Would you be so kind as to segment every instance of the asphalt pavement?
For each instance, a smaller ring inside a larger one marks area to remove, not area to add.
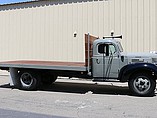
[[[157,111],[157,96],[149,97],[142,97],[132,96],[128,88],[127,83],[108,82],[104,83],[97,83],[89,81],[84,80],[72,79],[70,80],[66,78],[59,78],[56,83],[49,87],[45,86],[41,87],[38,91],[24,91],[16,89],[12,89],[9,85],[9,75],[0,73],[0,118],[156,118],[157,116],[156,109]]]
[[[67,118],[65,117],[55,116],[51,115],[47,115],[39,114],[29,112],[25,112],[10,110],[0,109],[0,117],[3,118]]]

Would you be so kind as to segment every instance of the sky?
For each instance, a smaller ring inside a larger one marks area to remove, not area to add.
[[[4,4],[15,3],[28,1],[32,1],[30,0],[0,0],[0,4]]]

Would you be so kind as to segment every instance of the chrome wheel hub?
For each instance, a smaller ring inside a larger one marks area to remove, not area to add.
[[[33,83],[33,76],[32,78],[31,74],[27,73],[23,73],[20,78],[20,81],[22,85],[29,86]]]
[[[151,84],[150,80],[146,77],[144,76],[139,76],[141,77],[137,77],[134,81],[134,87],[139,93],[143,93],[147,92],[150,88]]]

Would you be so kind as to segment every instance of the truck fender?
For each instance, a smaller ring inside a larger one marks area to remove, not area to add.
[[[157,66],[153,65],[155,64],[147,63],[136,63],[132,64],[129,64],[125,66],[122,68],[121,69],[119,73],[119,75],[118,79],[123,82],[125,82],[129,80],[130,75],[131,75],[136,72],[141,71],[139,72],[145,71],[154,73],[154,75],[157,75]]]

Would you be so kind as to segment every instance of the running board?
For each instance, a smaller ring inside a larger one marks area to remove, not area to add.
[[[102,78],[104,79],[100,78],[96,78],[91,81],[96,82],[119,82],[121,81],[116,79],[118,78],[112,78],[108,79]]]

